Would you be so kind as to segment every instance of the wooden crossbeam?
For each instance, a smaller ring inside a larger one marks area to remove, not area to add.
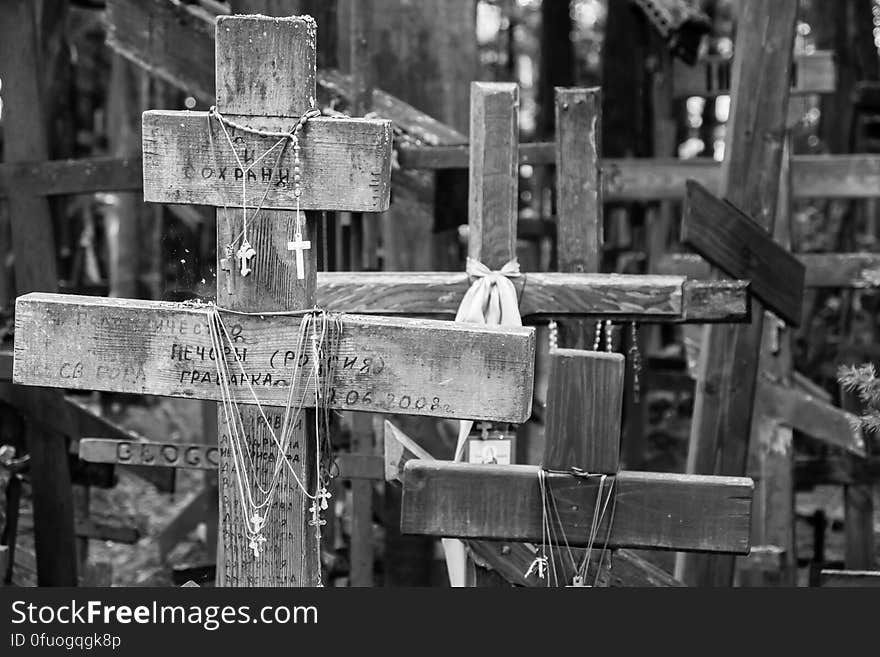
[[[677,60],[673,62],[672,78],[674,98],[683,98],[691,96],[712,97],[730,94],[732,59],[719,56],[709,56],[691,66]],[[837,78],[834,52],[830,50],[795,56],[792,69],[792,80],[790,94],[796,95],[833,93],[836,88]]]
[[[205,112],[183,113],[157,110],[145,112],[143,118],[144,200],[152,202],[212,205],[217,206],[242,205],[242,179],[253,183],[246,201],[249,207],[265,206],[275,209],[297,209],[294,192],[291,149],[279,160],[274,154],[260,165],[248,170],[240,168],[224,133],[213,126]],[[389,177],[392,135],[390,122],[359,119],[314,118],[310,121],[300,140],[304,167],[310,173],[303,178],[300,206],[302,210],[342,210],[378,212],[388,209],[390,193]],[[248,121],[248,127],[279,132],[291,130],[290,120],[262,118]],[[279,138],[248,135],[246,141],[252,153],[263,153],[277,142]],[[233,140],[239,137],[235,128],[228,128]],[[242,162],[247,162],[247,151]]]
[[[107,191],[136,191],[142,189],[141,158],[98,157],[0,164],[0,197],[7,196],[13,187],[20,187],[37,196],[46,196]],[[685,197],[685,181],[692,178],[714,193],[719,187],[720,165],[704,158],[689,160],[655,158],[601,159],[603,198],[609,201],[639,201],[680,200]],[[875,198],[880,188],[880,155],[872,154],[793,156],[793,193],[796,198]],[[398,160],[401,166],[408,169],[466,169],[468,165],[468,144],[453,146],[397,146]],[[519,149],[519,164],[550,165],[555,164],[555,142],[521,143]],[[382,117],[394,120],[391,115],[382,112]]]
[[[779,419],[785,424],[811,438],[841,449],[854,456],[863,457],[867,456],[865,442],[861,432],[858,428],[858,417],[802,390],[774,383],[763,378],[759,378],[756,394],[756,404],[760,412]]]
[[[131,465],[157,469],[191,469],[214,470],[219,469],[220,449],[213,444],[166,442],[101,438],[88,437],[80,440],[78,454],[82,460],[94,463],[110,463],[120,465]],[[381,457],[362,454],[341,453],[334,456],[339,476],[345,479],[361,479],[377,481],[384,480],[384,462]]]
[[[523,316],[569,314],[574,315],[637,318],[641,321],[729,322],[748,321],[748,283],[744,281],[687,281],[682,277],[644,276],[609,274],[530,273],[513,280],[519,291],[520,311]],[[454,316],[470,282],[466,273],[430,272],[372,272],[344,273],[327,272],[318,274],[318,299],[323,308],[362,313]]]
[[[430,320],[393,319],[345,315],[330,406],[339,409],[523,422],[530,414],[534,350],[534,328],[490,328]],[[13,379],[21,384],[220,400],[205,310],[181,303],[110,299],[37,293],[18,298],[16,306],[16,340]],[[231,374],[238,372],[237,357],[261,403],[284,406],[288,393],[285,377],[290,375],[298,318],[281,316],[227,315],[225,320],[236,340],[237,352],[229,354]],[[239,377],[231,383],[233,397],[240,403],[255,403],[246,381]],[[304,392],[307,406],[314,392]]]
[[[775,242],[770,234],[736,207],[717,198],[696,182],[689,180],[681,230],[682,241],[734,278],[750,279],[754,295],[789,324],[798,327],[801,321],[805,268],[787,249]]]
[[[843,570],[823,569],[820,574],[820,586],[824,587],[867,588],[880,588],[880,571],[852,570]]]
[[[749,548],[749,518],[753,483],[751,479],[740,477],[721,477],[621,471],[614,479],[616,507],[608,538],[608,546],[694,551],[747,553]],[[405,465],[401,528],[405,532],[448,537],[542,541],[542,503],[538,477],[539,467],[523,465],[499,466],[413,460]],[[547,484],[557,501],[563,528],[553,521],[553,530],[560,537],[563,529],[570,545],[584,546],[588,545],[599,480],[565,474],[547,473]],[[610,516],[606,516],[596,535],[604,538],[608,532]]]
[[[525,574],[537,554],[534,546],[524,543],[504,541],[490,541],[470,540],[468,544],[472,556],[479,565],[496,571],[510,583],[522,586],[546,586],[546,582],[538,578],[534,573],[526,578]],[[609,572],[603,573],[609,586],[639,587],[654,586],[683,586],[668,573],[627,550],[618,550],[611,554]],[[384,424],[385,479],[390,483],[402,485],[406,463],[414,459],[434,461],[434,457],[387,419]]]
[[[809,288],[845,288],[856,289],[880,287],[880,253],[812,253],[794,254],[805,269],[804,287]],[[663,275],[680,275],[689,278],[707,278],[710,274],[711,267],[701,255],[689,254],[666,254],[656,265],[656,273]]]

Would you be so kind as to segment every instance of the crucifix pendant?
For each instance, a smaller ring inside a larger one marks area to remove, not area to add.
[[[252,268],[249,265],[251,259],[256,255],[256,251],[247,240],[244,240],[239,248],[238,252],[236,254],[240,261],[241,268],[240,272],[242,276],[247,276],[252,272]]]
[[[303,240],[301,234],[297,233],[294,237],[294,241],[288,242],[287,249],[296,252],[296,266],[297,278],[301,280],[305,278],[305,274],[304,251],[311,249],[311,242],[308,240]]]

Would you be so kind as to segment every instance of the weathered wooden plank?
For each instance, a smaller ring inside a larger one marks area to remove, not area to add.
[[[199,443],[158,442],[154,441],[99,438],[84,438],[79,441],[79,457],[86,462],[141,466],[146,468],[218,470],[220,454],[218,446]],[[341,453],[335,456],[335,460],[340,477],[348,479],[383,480],[384,476],[384,463],[381,457],[369,455]]]
[[[880,254],[874,253],[804,253],[794,255],[805,268],[805,277],[804,284],[806,288],[868,288],[880,286]],[[703,257],[697,254],[667,254],[658,262],[656,273],[663,275],[679,275],[691,278],[707,278],[710,274],[710,266]]]
[[[473,82],[471,86],[470,166],[468,255],[494,271],[501,268],[516,255],[516,222],[518,202],[518,172],[517,161],[519,89],[517,84]]]
[[[193,95],[206,104],[214,103],[214,16],[200,7],[176,0],[106,0],[107,42],[113,49],[160,78]]]
[[[75,522],[75,532],[78,537],[96,540],[109,541],[132,545],[138,542],[141,537],[140,531],[136,527],[121,526],[98,522],[88,518],[78,518]]]
[[[573,467],[591,473],[616,473],[619,468],[619,460],[625,359],[622,354],[594,352],[568,349],[557,349],[550,352],[550,367],[547,400],[545,431],[546,438],[542,465],[549,470],[566,471]]]
[[[201,8],[175,0],[107,0],[106,22],[108,26],[108,44],[118,52],[160,78],[190,94],[206,105],[213,104],[215,99],[214,62],[214,15]],[[390,119],[407,134],[424,143],[433,145],[466,143],[467,137],[388,93],[375,88],[373,95],[373,110],[380,117]],[[337,71],[328,69],[317,74],[318,98],[322,105],[330,105],[332,100],[341,101],[341,106],[351,102],[353,95],[351,78]]]
[[[483,541],[473,540],[467,542],[470,554],[478,565],[494,570],[510,583],[521,586],[546,586],[546,582],[533,574],[526,578],[525,574],[537,554],[533,546],[526,543],[503,541]],[[611,586],[682,586],[677,581],[665,572],[626,550],[620,550],[607,557],[612,561],[607,583]],[[406,462],[414,459],[435,460],[431,455],[390,421],[386,420],[384,426],[385,477],[388,482],[402,485]]]
[[[597,89],[573,89],[555,88],[556,131],[557,209],[558,220],[557,239],[557,269],[562,272],[596,272],[600,270],[603,236],[601,180],[597,164],[599,159],[601,92]]]
[[[763,378],[759,378],[756,396],[756,402],[763,412],[779,419],[787,425],[813,439],[841,449],[856,456],[866,457],[866,446],[861,432],[857,427],[857,416],[799,389],[774,383]]]
[[[607,158],[600,161],[604,199],[611,201],[626,201],[679,200],[685,197],[685,182],[689,179],[695,180],[715,194],[720,188],[720,165],[712,160],[704,158],[684,160],[669,158]],[[880,185],[880,156],[873,154],[799,156],[792,157],[792,191],[794,198],[874,198]],[[403,168],[421,169],[465,169],[468,165],[468,145],[441,147],[402,145],[398,148],[399,162]],[[554,145],[551,141],[519,144],[519,164],[550,165],[555,163]]]
[[[79,442],[79,455],[81,459],[90,462],[177,468],[208,469],[217,469],[219,462],[219,450],[217,446],[193,443],[160,442],[95,438],[82,438]]]
[[[728,280],[686,280],[683,286],[683,321],[693,323],[729,323],[749,322],[751,317],[750,288],[750,281]]]
[[[143,189],[142,172],[142,161],[139,157],[123,158],[103,156],[88,158],[59,160],[40,162],[23,162],[0,164],[0,197],[8,195],[13,189],[37,196],[89,193],[103,191],[135,191]]]
[[[102,191],[133,191],[142,189],[142,161],[138,158],[120,158],[101,156],[80,159],[0,164],[0,196],[7,196],[12,186],[20,185],[34,195],[45,196]],[[601,159],[603,197],[610,201],[651,200],[680,200],[684,198],[686,180],[694,179],[714,193],[719,188],[720,165],[707,159],[685,160],[641,159]],[[793,156],[793,193],[796,198],[873,198],[880,187],[880,156],[871,154],[845,155]],[[406,169],[468,169],[468,145],[464,145],[438,147],[402,145],[397,146],[399,164]],[[555,163],[555,144],[551,142],[519,144],[519,164],[546,165]],[[380,112],[381,117],[397,122],[392,112]],[[456,137],[444,134],[443,139]],[[431,128],[432,135],[438,130]]]
[[[614,479],[615,511],[608,541],[608,547],[642,547],[656,549],[746,553],[749,548],[749,520],[752,490],[752,479],[737,477],[714,477],[621,471]],[[542,503],[538,475],[540,468],[533,466],[493,466],[412,460],[405,465],[401,528],[404,532],[453,537],[537,541],[542,540]],[[587,546],[597,497],[598,477],[585,478],[564,474],[547,473],[547,485],[554,495],[569,544],[575,546]],[[611,513],[599,526],[598,536],[606,537]],[[550,527],[560,537],[562,529],[554,518]]]
[[[203,112],[148,111],[143,115],[144,195],[145,201],[242,207],[242,179],[249,181],[247,203],[249,207],[259,207],[269,184],[264,206],[276,209],[296,209],[292,173],[293,150],[288,148],[278,165],[275,152],[249,171],[240,169],[222,130]],[[388,208],[390,193],[391,124],[387,121],[315,118],[305,125],[301,138],[303,170],[301,210],[344,210],[378,212]],[[229,128],[230,136],[247,144],[238,150],[243,162],[262,154],[279,140],[246,133]],[[291,120],[235,116],[235,120],[260,129],[290,130]]]
[[[636,318],[640,321],[682,321],[687,322],[748,321],[748,281],[685,281],[683,277],[639,276],[612,274],[592,274],[530,273],[512,280],[518,291],[521,316],[546,315],[616,316],[622,319]],[[318,297],[321,307],[331,310],[388,315],[425,315],[454,316],[469,285],[467,274],[442,272],[359,272],[356,277],[348,273],[321,272],[318,276]]]
[[[753,294],[789,324],[799,326],[801,321],[805,268],[789,251],[780,245],[760,226],[732,205],[717,198],[697,183],[689,180],[681,230],[681,240],[733,278],[750,279]]]
[[[707,56],[692,67],[678,60],[674,60],[672,73],[674,98],[682,98],[691,96],[714,97],[731,93],[731,59],[720,56]],[[834,52],[829,50],[823,50],[795,57],[790,94],[797,95],[834,93],[836,86],[836,70]]]
[[[217,106],[222,107],[224,113],[281,117],[298,117],[316,106],[316,82],[315,53],[308,50],[315,47],[317,25],[311,16],[291,16],[267,21],[265,16],[253,15],[219,16],[216,21],[215,38],[215,79]],[[273,57],[244,57],[234,50],[243,44],[260,53],[272,53]]]
[[[352,316],[343,316],[343,329],[330,406],[339,409],[523,422],[530,414],[534,351],[534,328],[492,328],[429,320]],[[208,311],[189,304],[107,299],[66,295],[32,294],[17,300],[14,381],[27,384],[220,400],[207,325]],[[239,362],[263,404],[285,405],[298,318],[267,314],[263,316],[225,314],[225,322],[237,339]],[[246,404],[254,402],[246,382],[231,381],[235,400]],[[307,406],[313,396],[310,386],[304,393]],[[231,373],[239,366],[231,361]]]
[[[823,569],[820,574],[820,586],[825,587],[864,588],[876,588],[880,587],[880,571],[864,570],[845,570]]]

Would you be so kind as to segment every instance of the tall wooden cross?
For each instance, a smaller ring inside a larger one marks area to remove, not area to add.
[[[282,406],[286,401],[299,319],[285,313],[315,306],[316,271],[314,250],[308,251],[304,279],[297,279],[295,263],[287,245],[298,232],[294,208],[365,211],[382,211],[389,205],[390,125],[383,121],[314,118],[301,132],[302,197],[295,198],[293,154],[250,171],[265,187],[254,186],[244,202],[250,209],[250,242],[256,252],[249,277],[232,267],[218,275],[218,306],[240,314],[224,313],[235,343],[229,353],[245,370],[229,380],[233,401],[248,405],[251,385],[261,406]],[[251,163],[277,139],[252,133],[287,131],[315,104],[315,22],[307,17],[276,19],[236,15],[217,21],[217,110],[225,117],[235,153],[221,137],[216,121],[203,112],[147,112],[144,116],[144,188],[147,201],[218,205],[218,257],[241,231],[242,184],[251,174],[237,162]],[[336,369],[327,404],[339,409],[523,422],[530,412],[535,332],[528,328],[491,329],[424,320],[345,316]],[[205,309],[192,304],[32,294],[17,299],[14,380],[20,384],[152,394],[216,400],[221,398]],[[284,476],[267,524],[267,545],[257,560],[249,550],[233,489],[234,472],[224,422],[220,419],[221,540],[218,574],[219,585],[314,585],[320,572],[314,549],[303,549],[312,530],[292,476]],[[271,436],[254,408],[242,408],[252,459],[266,464],[258,476],[267,477],[275,458]],[[298,423],[288,455],[309,487],[314,473],[303,465],[314,461],[305,422]],[[265,413],[277,431],[284,409],[268,408]],[[301,231],[305,240],[314,229],[311,217]],[[256,217],[253,209],[262,202],[264,210]]]
[[[759,277],[754,281],[756,296],[751,323],[740,327],[710,327],[704,334],[688,459],[688,473],[742,474],[746,471],[765,306],[787,322],[796,325],[800,320],[804,275],[803,267],[786,251],[765,238],[774,231],[797,9],[797,1],[746,0],[740,8],[732,83],[731,119],[728,128],[722,174],[722,202],[692,186],[692,206],[699,210],[700,203],[708,212],[692,214],[720,217],[713,221],[694,221],[688,231],[692,245],[719,243],[723,235],[723,251],[731,265],[743,261]],[[733,559],[716,559],[684,554],[677,563],[677,572],[688,584],[729,585],[733,582]],[[768,283],[785,275],[777,263],[788,263],[785,271],[795,281],[787,290]],[[726,231],[735,216],[738,231]]]
[[[624,364],[622,355],[562,349],[552,351],[544,454],[541,466],[476,465],[418,459],[407,460],[402,466],[403,498],[401,527],[403,532],[472,539],[542,542],[544,514],[539,472],[544,467],[547,487],[555,501],[558,514],[550,518],[553,543],[562,546],[562,535],[572,547],[587,547],[595,534],[594,546],[625,547],[746,554],[749,549],[749,523],[753,481],[747,478],[618,471],[618,461]],[[596,504],[605,504],[605,498],[597,495],[602,473],[608,475],[605,490],[612,490],[608,511],[594,528],[593,521]]]

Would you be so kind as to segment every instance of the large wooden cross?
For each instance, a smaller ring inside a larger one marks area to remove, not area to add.
[[[541,468],[546,470],[547,485],[556,501],[559,517],[551,520],[555,544],[564,533],[570,546],[584,547],[589,544],[600,478],[583,474],[608,474],[606,485],[613,483],[610,511],[596,528],[597,545],[743,554],[748,552],[752,481],[746,478],[617,471],[624,367],[622,355],[562,349],[552,351],[544,456],[541,466],[475,465],[419,459],[406,460],[400,473],[393,472],[397,464],[391,462],[391,477],[399,476],[403,483],[402,532],[475,539],[542,542],[543,504],[538,476]]]
[[[523,422],[530,412],[534,350],[534,329],[469,327],[438,321],[346,316],[328,405],[339,409]],[[220,393],[208,329],[208,311],[192,304],[31,294],[17,299],[14,380],[21,384],[153,394],[218,400]],[[285,405],[299,319],[283,313],[314,307],[316,286],[315,249],[309,250],[303,279],[297,278],[294,255],[287,248],[296,226],[292,155],[255,172],[258,181],[270,183],[261,215],[251,219],[251,242],[256,252],[251,276],[242,276],[236,266],[218,272],[218,303],[222,308],[249,314],[225,314],[236,343],[229,353],[245,368],[245,374],[230,381],[234,400],[252,404],[245,377],[263,406]],[[250,130],[289,130],[303,113],[314,107],[315,23],[308,17],[277,19],[244,16],[220,18],[217,23],[217,109],[230,121],[249,129],[229,128],[238,156],[250,162],[278,139],[251,134]],[[241,227],[241,182],[247,175],[204,112],[147,112],[144,116],[144,187],[146,200],[226,206],[218,211],[218,256]],[[388,206],[390,159],[390,125],[384,121],[315,118],[309,121],[301,136],[303,171],[301,209],[380,211]],[[266,549],[258,560],[249,552],[232,488],[234,475],[224,423],[221,417],[220,461],[222,537],[218,573],[219,585],[314,585],[320,573],[314,550],[302,548],[312,532],[293,477],[285,478],[269,517]],[[275,457],[269,434],[252,408],[242,409],[253,459],[267,463],[260,476],[267,476]],[[306,422],[298,424],[289,456],[307,483],[313,475],[303,464],[313,462]],[[245,205],[257,206],[264,189],[254,185]],[[268,409],[267,416],[278,428],[284,409]],[[302,238],[315,234],[310,217]]]

